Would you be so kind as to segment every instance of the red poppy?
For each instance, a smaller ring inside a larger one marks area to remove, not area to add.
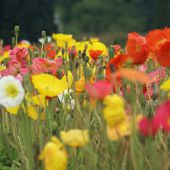
[[[148,48],[150,52],[155,52],[155,51],[157,48],[158,44],[166,39],[166,37],[162,30],[158,29],[154,30],[153,30],[149,32],[146,36],[146,40]]]
[[[56,51],[55,47],[51,44],[46,44],[45,46],[45,50],[47,53],[47,58],[54,59],[56,55]]]
[[[11,59],[14,60],[16,60],[22,64],[23,63],[25,63],[26,59],[27,61],[28,55],[29,53],[27,48],[21,48],[15,47],[14,49],[10,51],[10,55],[9,53]]]
[[[89,50],[90,57],[94,60],[97,60],[98,58],[103,52],[102,50]]]
[[[161,43],[158,47],[155,52],[156,58],[160,65],[161,64],[163,66],[170,66],[170,41],[164,41],[164,43]]]
[[[146,44],[146,40],[145,37],[142,36],[135,32],[131,32],[133,33],[129,33],[128,36],[127,45],[126,43],[127,52],[129,56],[132,60],[133,64],[143,64],[146,60],[148,56],[148,52]]]
[[[123,64],[125,64],[128,59],[128,55],[126,54],[120,54],[115,57],[110,59],[111,60],[107,63],[106,70],[106,78],[109,79],[110,79],[110,76],[114,71],[123,66]]]

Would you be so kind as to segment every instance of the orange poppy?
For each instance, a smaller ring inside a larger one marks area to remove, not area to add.
[[[148,56],[148,52],[146,44],[146,40],[145,37],[142,36],[135,32],[131,32],[133,33],[129,33],[128,36],[127,45],[126,43],[127,52],[129,56],[132,60],[133,64],[143,64],[146,60]]]
[[[120,55],[115,56],[117,57],[111,58],[106,67],[106,77],[108,80],[110,76],[114,71],[123,66],[123,64],[125,64],[128,59],[129,58],[127,54],[118,54]]]
[[[162,30],[158,29],[157,29],[150,31],[146,36],[146,40],[148,48],[150,52],[155,52],[155,51],[157,48],[159,44],[160,43],[165,40],[166,40],[166,37]],[[166,32],[166,31],[167,30],[163,31]]]
[[[158,49],[157,47],[155,54],[156,54],[156,58],[159,64],[161,64],[163,66],[170,66],[170,41],[166,41],[158,46],[160,47]]]
[[[89,50],[90,57],[94,60],[97,60],[98,58],[103,52],[102,50]]]

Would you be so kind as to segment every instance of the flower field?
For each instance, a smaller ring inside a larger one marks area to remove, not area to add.
[[[127,37],[126,47],[122,47],[118,44],[112,44],[107,46],[98,39],[93,37],[83,41],[79,41],[74,39],[73,35],[63,34],[54,34],[50,37],[46,36],[46,32],[42,30],[42,36],[37,44],[31,44],[27,41],[18,41],[19,28],[17,25],[14,30],[14,35],[11,46],[0,43],[0,160],[0,170],[117,170],[166,170],[170,169],[169,155],[170,145],[170,78],[170,28],[152,30],[145,35],[141,35],[135,32],[129,33]]]

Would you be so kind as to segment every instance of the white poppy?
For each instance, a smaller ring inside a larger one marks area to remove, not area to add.
[[[0,79],[0,104],[6,107],[6,108],[10,107],[14,107],[19,105],[22,101],[24,97],[24,90],[20,81],[14,77],[12,76],[5,76]]]
[[[61,103],[63,103],[64,107],[68,107],[66,108],[73,110],[75,107],[75,100],[72,98],[71,93],[74,91],[71,89],[66,89],[62,94],[58,95],[58,98]]]

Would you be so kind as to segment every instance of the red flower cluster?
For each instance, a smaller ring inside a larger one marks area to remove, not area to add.
[[[169,61],[170,55],[170,28],[166,28],[162,30],[159,29],[151,31],[146,35],[147,46],[148,46],[149,51],[153,53],[155,57],[159,64],[161,64],[163,66],[170,66],[170,59]]]
[[[153,58],[153,61],[157,61],[160,65],[165,66],[170,66],[170,28],[165,28],[163,29],[158,29],[150,31],[146,36],[142,36],[139,34],[135,32],[129,33],[126,45],[126,49],[124,53],[125,54],[116,53],[114,57],[115,58],[111,58],[106,67],[106,75],[107,79],[112,72],[114,72],[112,68],[117,69],[121,67],[126,63],[129,58],[133,64],[144,64],[148,57],[149,56]]]

